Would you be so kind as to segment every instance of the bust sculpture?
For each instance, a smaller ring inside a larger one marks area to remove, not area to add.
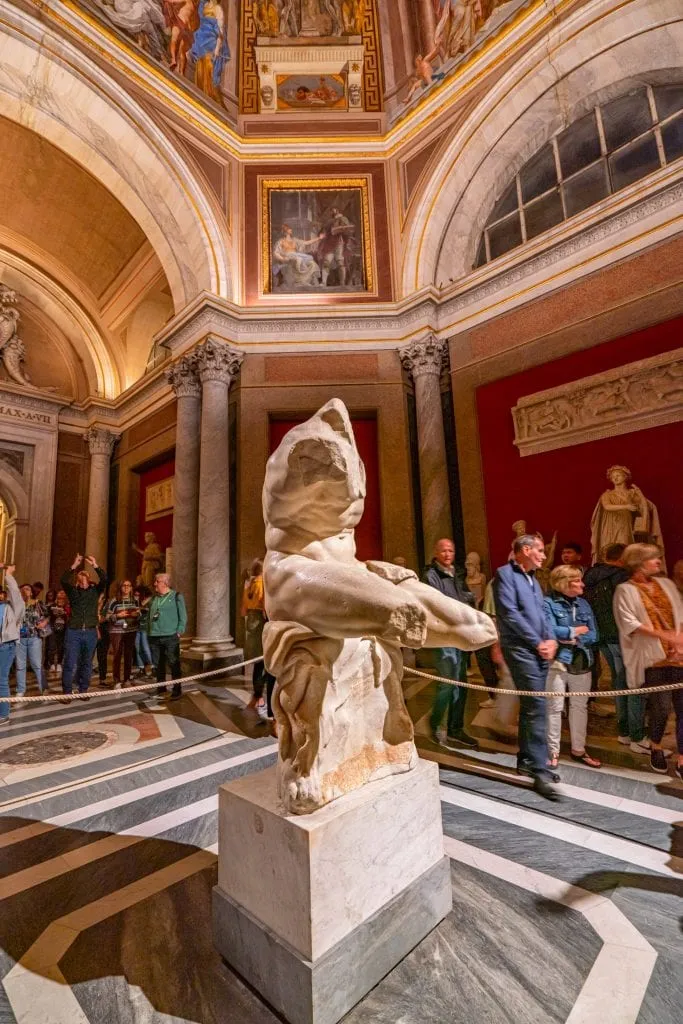
[[[132,545],[133,549],[137,554],[142,555],[142,563],[140,575],[143,584],[147,587],[151,589],[154,582],[155,575],[163,570],[164,564],[164,554],[153,532],[146,532],[144,536],[145,546],[143,550],[135,544]]]
[[[475,607],[480,608],[482,603],[487,581],[485,576],[481,569],[481,556],[476,552],[470,552],[465,559],[466,577],[466,583],[470,590],[475,596]]]
[[[355,556],[354,528],[364,513],[365,473],[344,403],[334,398],[307,421],[290,430],[268,462],[263,493],[266,545],[264,576],[268,620],[263,633],[265,662],[278,681],[272,702],[279,735],[278,794],[286,813],[306,814],[373,780],[411,770],[418,763],[412,724],[403,700],[401,647],[454,646],[470,651],[494,643],[496,636],[491,619],[419,582],[412,570],[392,563],[358,561]]]
[[[641,490],[632,483],[632,474],[626,466],[614,465],[607,470],[607,478],[613,487],[603,492],[594,510],[591,523],[592,564],[599,561],[605,548],[616,543],[630,544],[636,541],[644,541],[659,545],[664,555],[664,548],[656,506],[644,496]]]

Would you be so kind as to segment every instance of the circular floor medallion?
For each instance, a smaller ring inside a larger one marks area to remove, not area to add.
[[[106,733],[93,731],[77,731],[52,734],[18,743],[0,752],[0,763],[12,765],[29,765],[68,759],[94,750],[106,744],[109,738]]]

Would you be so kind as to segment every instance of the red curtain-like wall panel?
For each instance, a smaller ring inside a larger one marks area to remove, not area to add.
[[[155,533],[158,542],[163,550],[172,545],[173,513],[150,520],[145,519],[145,499],[147,486],[174,476],[175,463],[173,459],[168,460],[140,474],[140,486],[138,536],[137,542],[140,547],[144,549],[144,533],[149,532]]]
[[[352,423],[358,449],[365,466],[367,483],[367,491],[364,514],[355,532],[357,556],[360,560],[375,559],[381,560],[383,556],[381,523],[377,419],[358,419],[352,417]],[[270,449],[271,453],[275,450],[289,429],[303,421],[306,417],[296,420],[270,420]]]
[[[558,530],[558,558],[562,543],[574,539],[584,546],[584,563],[590,564],[590,520],[599,495],[609,486],[604,473],[611,464],[624,464],[632,471],[634,482],[658,507],[669,571],[675,560],[683,558],[683,422],[639,431],[521,458],[515,445],[511,410],[521,397],[678,348],[683,342],[683,318],[678,318],[494,382],[477,389],[477,408],[490,550],[493,568],[504,563],[510,549],[511,525],[516,519],[526,519],[528,528],[541,531],[547,540]]]

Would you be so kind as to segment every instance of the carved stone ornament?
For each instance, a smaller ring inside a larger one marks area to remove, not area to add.
[[[423,340],[414,342],[398,350],[403,365],[413,378],[424,375],[431,375],[439,377],[447,358],[448,349],[447,342],[438,340],[433,334]]]
[[[201,393],[201,386],[198,374],[196,353],[190,353],[177,361],[165,371],[165,378],[172,388],[177,398],[186,397],[199,397]]]
[[[522,456],[533,454],[678,421],[683,417],[683,348],[642,360],[552,389],[523,397],[512,410],[515,427],[515,442]]]
[[[10,379],[20,385],[33,387],[30,379],[23,369],[22,364],[25,360],[26,352],[24,344],[18,335],[18,323],[20,319],[20,314],[16,305],[17,297],[14,291],[0,284],[0,358]],[[55,390],[52,388],[44,390]]]
[[[193,353],[196,359],[196,365],[201,382],[212,381],[218,381],[230,385],[234,378],[238,375],[241,364],[244,357],[244,353],[213,337],[209,337],[196,348]]]
[[[121,436],[103,427],[91,426],[83,435],[83,439],[88,443],[89,451],[91,456],[100,455],[105,455],[110,459],[115,445]]]

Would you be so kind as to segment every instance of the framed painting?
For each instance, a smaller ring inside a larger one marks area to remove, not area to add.
[[[261,269],[263,293],[324,296],[333,294],[373,293],[375,286],[374,262],[371,241],[369,178],[261,178]]]
[[[304,74],[277,74],[276,79],[277,109],[284,111],[304,111],[308,112],[327,109],[338,110],[346,110],[348,106],[347,102],[346,75],[341,73],[324,75]]]

